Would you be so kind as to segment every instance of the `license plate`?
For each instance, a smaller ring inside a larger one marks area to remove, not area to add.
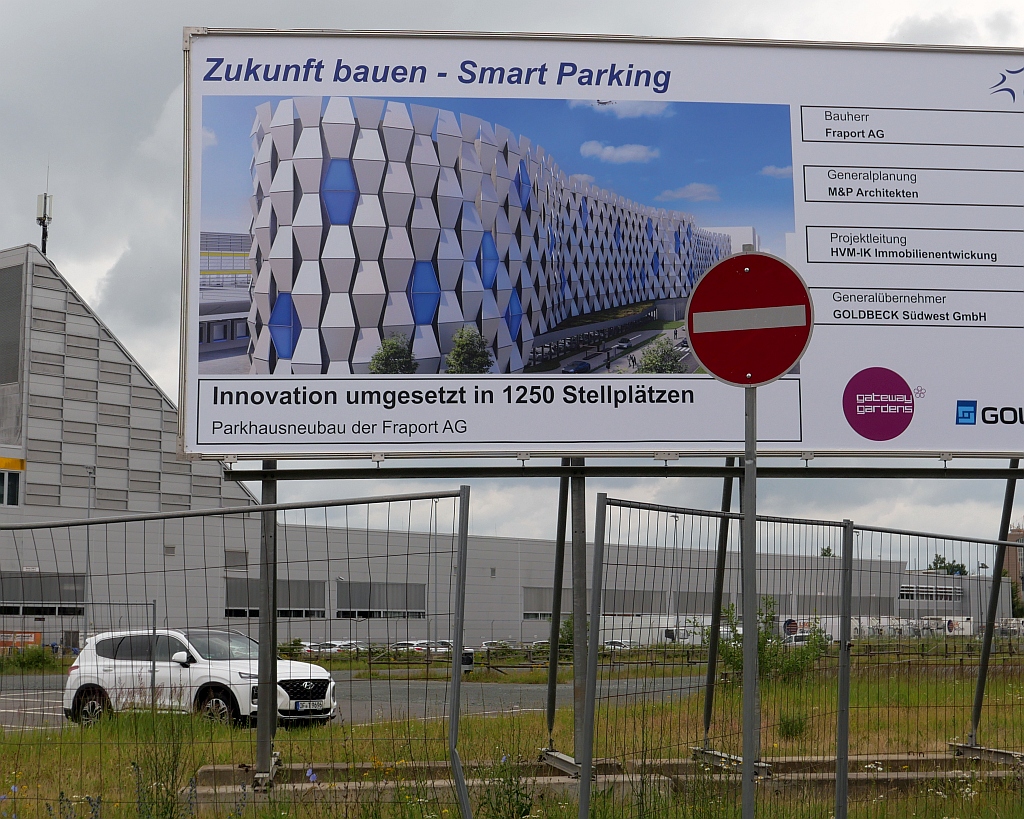
[[[323,700],[318,700],[316,701],[298,701],[294,703],[294,711],[300,711],[320,710],[326,707]]]

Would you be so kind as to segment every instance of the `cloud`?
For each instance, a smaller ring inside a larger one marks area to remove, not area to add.
[[[890,42],[940,44],[983,44],[991,42],[1013,42],[1019,28],[1012,12],[1000,9],[987,16],[961,17],[942,14],[936,14],[927,17],[916,15],[905,18],[894,26],[887,38]]]
[[[708,201],[720,201],[720,195],[716,186],[704,183],[694,182],[675,189],[667,189],[655,197],[655,201],[665,201],[684,200],[693,202]]]
[[[773,165],[766,165],[759,172],[760,175],[775,178],[792,178],[793,169],[791,165],[780,167]]]
[[[952,17],[941,14],[937,14],[929,17],[915,16],[906,18],[895,26],[887,39],[892,42],[909,43],[960,44],[978,42],[979,28],[973,20],[960,17]]]
[[[203,148],[212,147],[216,146],[218,143],[216,134],[213,130],[203,126],[202,131],[202,142]]]
[[[660,156],[660,151],[656,148],[638,144],[627,144],[619,146],[606,145],[596,140],[592,140],[581,144],[580,153],[583,157],[595,158],[600,161],[615,164],[638,163],[646,163]]]
[[[589,174],[574,174],[570,176],[570,182],[578,182],[584,184],[593,184],[595,181],[595,177]]]
[[[573,100],[568,103],[570,108],[586,107],[605,114],[614,115],[620,119],[644,117],[653,117],[672,116],[672,110],[667,102],[629,101],[595,101]]]

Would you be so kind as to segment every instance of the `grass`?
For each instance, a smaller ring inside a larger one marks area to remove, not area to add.
[[[6,653],[0,654],[0,675],[41,674],[65,674],[75,657],[54,654],[49,647],[29,647],[22,649],[12,650]]]
[[[124,816],[151,819],[185,819],[190,780],[200,765],[252,763],[255,753],[255,730],[213,725],[199,718],[138,712],[124,714],[87,728],[69,724],[60,730],[6,731],[0,738],[0,798],[0,819],[95,819]],[[347,813],[330,805],[330,785],[316,783],[301,800],[257,809],[251,804],[236,815],[326,817],[453,819],[457,815],[449,790],[430,791],[414,763],[447,760],[447,723],[442,720],[402,720],[278,730],[275,746],[284,762],[303,765],[325,761],[364,765],[355,778],[382,785]],[[947,743],[966,737],[974,685],[972,666],[878,662],[857,664],[851,687],[851,754],[948,752]],[[531,816],[574,816],[573,800],[528,790],[519,762],[529,761],[549,742],[544,713],[507,711],[496,716],[464,716],[460,726],[460,756],[468,763],[484,763],[483,773],[495,783],[475,816],[509,816],[528,802]],[[703,737],[701,693],[667,701],[602,699],[595,723],[595,756],[646,766],[659,759],[686,758]],[[798,682],[765,681],[762,686],[762,746],[764,757],[834,754],[837,703],[834,669],[827,667]],[[911,793],[856,791],[849,816],[879,819],[913,816],[926,819],[1012,817],[1021,803],[1020,784],[971,781],[928,784]],[[593,806],[593,816],[639,816],[638,803],[660,816],[700,819],[731,819],[739,816],[737,793],[710,775],[668,798],[651,786],[627,805],[601,796]],[[1024,661],[993,670],[980,737],[985,746],[1024,750]],[[827,786],[818,791],[763,789],[758,817],[829,817],[831,804]],[[741,752],[739,684],[717,686],[711,745],[730,754]],[[572,710],[560,709],[555,716],[554,747],[572,750]],[[385,782],[401,782],[395,804],[382,788]]]

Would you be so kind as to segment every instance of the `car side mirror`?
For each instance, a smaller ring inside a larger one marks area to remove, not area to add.
[[[187,651],[177,651],[171,657],[171,661],[179,664],[184,667],[188,667],[191,663],[192,659]]]

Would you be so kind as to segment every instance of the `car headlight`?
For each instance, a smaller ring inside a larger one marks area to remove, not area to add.
[[[239,678],[249,680],[258,679],[258,674],[246,672],[238,672]]]

